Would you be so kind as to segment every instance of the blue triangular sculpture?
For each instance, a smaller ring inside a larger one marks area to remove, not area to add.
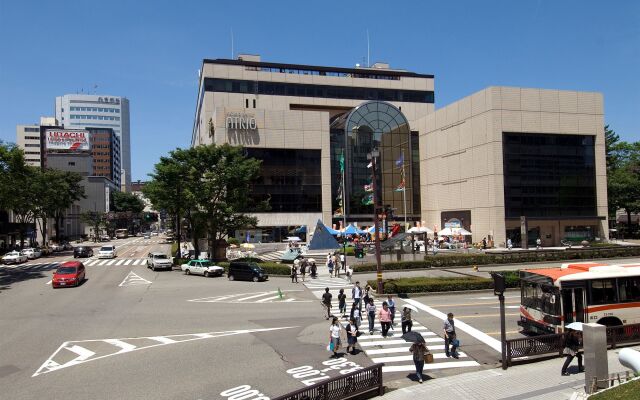
[[[329,232],[326,227],[321,220],[318,220],[312,239],[308,246],[308,250],[331,250],[340,248],[340,246],[336,240]]]

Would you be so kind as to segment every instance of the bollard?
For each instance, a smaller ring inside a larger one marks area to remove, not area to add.
[[[596,390],[606,388],[609,378],[608,369],[607,346],[606,326],[594,323],[583,323],[583,332],[584,364],[585,370],[585,385],[589,390],[589,395]]]

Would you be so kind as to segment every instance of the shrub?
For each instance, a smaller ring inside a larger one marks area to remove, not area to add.
[[[405,293],[449,292],[454,291],[472,290],[493,289],[493,279],[474,277],[443,277],[439,278],[419,277],[410,277],[408,278],[389,279],[383,281],[384,289],[384,293],[394,293],[398,294]],[[520,286],[519,274],[518,271],[500,271],[505,277],[505,283],[507,288],[516,288]],[[378,286],[376,280],[369,280],[368,284],[374,287]]]
[[[226,240],[229,245],[239,245],[239,243],[240,243],[238,239],[234,237],[231,237]]]

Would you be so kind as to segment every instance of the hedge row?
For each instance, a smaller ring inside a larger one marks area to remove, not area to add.
[[[384,289],[384,293],[393,293],[397,294],[410,293],[449,292],[455,291],[472,290],[493,289],[493,279],[474,277],[445,277],[439,278],[417,277],[390,279],[383,281]],[[520,283],[518,271],[501,271],[505,277],[505,283],[507,288],[514,288],[519,287]],[[369,280],[368,284],[373,287],[377,286],[376,280]]]
[[[384,270],[396,270],[459,266],[521,263],[547,261],[558,261],[573,260],[640,256],[640,246],[618,246],[616,247],[603,247],[558,251],[547,251],[543,250],[533,251],[518,251],[493,254],[441,254],[434,256],[425,256],[425,260],[391,262],[384,263]],[[354,272],[367,272],[376,270],[376,265],[371,263],[353,265]]]

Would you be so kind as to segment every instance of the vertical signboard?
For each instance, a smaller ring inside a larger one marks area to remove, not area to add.
[[[105,211],[106,213],[110,212],[110,188],[109,186],[105,186]]]

